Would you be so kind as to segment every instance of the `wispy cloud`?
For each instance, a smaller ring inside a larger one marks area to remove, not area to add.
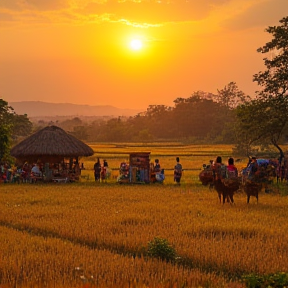
[[[67,21],[76,24],[82,21],[93,22],[97,19],[97,21],[118,21],[128,25],[149,27],[147,26],[157,26],[163,23],[193,21],[205,18],[216,6],[225,4],[228,0],[174,0],[176,1],[168,0],[84,0],[2,0],[0,3],[0,12],[2,16],[0,20],[11,21],[20,21],[28,25],[33,24],[40,18],[42,23],[46,19],[47,23],[54,21],[57,23],[67,23]]]
[[[0,19],[2,26],[20,23],[23,25],[61,24],[82,25],[88,23],[117,22],[130,26],[146,28],[153,27],[158,27],[167,24],[198,23],[208,22],[212,25],[218,26],[226,29],[233,30],[243,29],[260,25],[267,25],[267,19],[271,20],[271,17],[279,20],[279,15],[284,11],[282,7],[287,7],[288,12],[288,0],[180,0],[48,0],[0,0]]]

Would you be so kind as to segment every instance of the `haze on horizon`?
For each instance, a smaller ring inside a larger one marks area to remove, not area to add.
[[[121,108],[145,109],[150,105],[164,104],[173,107],[173,101],[179,97],[187,98],[194,92],[200,90],[215,93],[233,80],[240,89],[251,96],[260,88],[252,81],[254,74],[264,69],[263,56],[255,51],[270,40],[270,35],[264,31],[269,26],[278,25],[280,20],[288,14],[288,0],[118,0],[0,0],[0,97],[9,102],[26,101],[39,101],[57,103],[68,103],[94,105],[110,105]]]

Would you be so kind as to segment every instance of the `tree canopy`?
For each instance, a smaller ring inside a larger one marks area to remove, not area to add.
[[[0,99],[0,161],[5,161],[9,160],[10,156],[10,147],[14,140],[15,142],[19,136],[26,136],[30,134],[32,130],[32,124],[25,113],[25,115],[17,115],[12,107],[7,104],[9,103],[2,99]]]
[[[288,17],[285,17],[279,21],[280,26],[271,26],[266,29],[266,32],[270,33],[272,37],[271,41],[267,42],[264,46],[257,49],[258,53],[269,54],[263,59],[266,67],[266,71],[261,71],[253,76],[253,80],[260,86],[260,90],[256,92],[256,99],[252,101],[239,106],[237,110],[238,145],[242,147],[248,155],[252,145],[260,141],[263,143],[268,142],[274,145],[279,150],[280,158],[284,158],[284,154],[280,144],[284,141],[285,132],[287,135],[288,111],[288,24]],[[242,142],[239,142],[241,137]]]

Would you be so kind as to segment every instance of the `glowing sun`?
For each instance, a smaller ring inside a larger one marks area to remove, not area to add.
[[[143,44],[141,40],[139,39],[135,39],[131,40],[130,44],[130,48],[133,50],[140,50],[143,46]]]

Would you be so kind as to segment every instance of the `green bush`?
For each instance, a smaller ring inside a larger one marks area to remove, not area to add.
[[[281,273],[277,273],[260,276],[261,275],[251,274],[243,276],[242,275],[242,279],[246,286],[246,287],[251,288],[279,288],[288,288],[288,274],[283,272],[279,272]]]
[[[158,237],[155,237],[153,240],[148,243],[148,255],[162,260],[166,260],[168,262],[173,262],[176,260],[177,254],[175,248],[171,245],[169,243],[167,239],[163,239]]]

